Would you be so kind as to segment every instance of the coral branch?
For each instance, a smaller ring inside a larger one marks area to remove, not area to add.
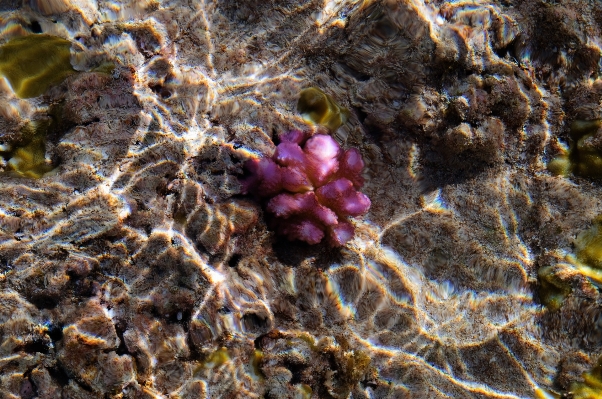
[[[244,194],[248,193],[263,201],[277,231],[291,240],[300,240],[312,244],[317,244],[326,236],[332,246],[342,246],[354,236],[354,227],[347,219],[365,214],[369,209],[371,203],[366,195],[358,191],[365,181],[361,175],[364,165],[360,152],[354,148],[342,152],[337,142],[329,135],[316,135],[308,139],[304,133],[299,131],[292,131],[281,136],[281,141],[272,157],[248,160],[244,165],[248,175],[241,180]]]

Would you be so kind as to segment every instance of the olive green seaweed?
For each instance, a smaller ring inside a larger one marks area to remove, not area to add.
[[[579,261],[593,268],[602,270],[602,215],[594,219],[592,226],[589,229],[582,232],[577,236],[575,243],[575,253]]]
[[[335,131],[347,121],[350,112],[345,108],[340,106],[332,97],[316,87],[310,87],[301,91],[297,106],[298,110],[306,121],[326,127],[332,131]]]
[[[21,98],[32,98],[43,94],[51,87],[59,84],[70,75],[76,72],[71,63],[71,42],[63,38],[42,34],[33,34],[26,36],[15,38],[0,46],[0,72],[9,82],[16,95]]]
[[[50,122],[47,120],[29,122],[22,130],[22,138],[19,143],[15,143],[8,145],[3,145],[0,149],[0,155],[6,163],[6,171],[20,176],[32,178],[39,178],[54,169],[55,165],[52,165],[50,161],[46,159],[46,135]]]
[[[598,399],[602,397],[602,356],[597,361],[595,366],[589,371],[582,374],[583,382],[573,382],[570,386],[569,390],[573,399]]]
[[[553,174],[559,176],[567,176],[571,173],[578,176],[593,179],[602,179],[602,133],[600,129],[602,126],[602,120],[593,120],[589,121],[581,120],[577,120],[572,123],[570,128],[571,142],[569,151],[565,151],[549,162],[547,166],[548,170]]]
[[[552,265],[551,266],[543,267],[538,270],[538,277],[540,285],[538,292],[541,302],[551,310],[555,310],[559,309],[564,301],[571,291],[571,287],[565,282],[559,279],[557,275],[554,273],[555,269]]]

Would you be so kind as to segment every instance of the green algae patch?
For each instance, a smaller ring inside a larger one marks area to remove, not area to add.
[[[583,382],[573,382],[570,386],[569,391],[572,395],[571,398],[576,399],[598,399],[602,397],[602,357],[597,359],[596,365],[589,371],[582,374]]]
[[[570,281],[572,275],[578,274],[585,277],[597,287],[602,287],[602,214],[594,219],[591,227],[579,233],[574,241],[574,253],[565,255],[562,261],[552,266],[541,267],[538,271],[539,288],[538,291],[541,302],[551,310],[556,310],[561,307],[565,299],[571,293],[572,289]]]
[[[558,176],[566,177],[571,173],[572,165],[567,153],[566,155],[563,154],[550,161],[547,166],[548,169],[553,175]]]
[[[602,271],[602,214],[594,220],[592,225],[589,229],[582,232],[578,235],[575,241],[575,254],[578,261],[594,269]]]
[[[71,41],[54,36],[39,34],[35,34],[13,39],[0,46],[0,72],[9,82],[16,95],[21,98],[32,98],[43,94],[51,87],[59,84],[70,75],[76,72],[71,63]]]
[[[250,364],[251,375],[254,380],[264,380],[264,375],[261,369],[261,365],[264,359],[264,355],[262,351],[255,349],[250,359]]]
[[[570,285],[559,278],[555,272],[556,268],[553,266],[549,266],[538,269],[539,288],[538,292],[541,303],[551,310],[556,310],[560,308],[567,296],[571,293],[571,289]]]
[[[313,392],[310,386],[306,384],[297,384],[296,387],[297,391],[302,399],[310,399],[312,395]]]
[[[306,121],[315,124],[325,126],[330,130],[335,131],[347,121],[350,112],[345,108],[340,106],[332,97],[316,87],[310,87],[301,91],[297,106],[298,110]]]
[[[231,359],[227,349],[228,348],[222,347],[209,354],[209,355],[202,364],[202,367],[206,369],[213,369],[221,366],[230,361]]]
[[[48,121],[35,121],[27,124],[23,132],[23,139],[18,143],[0,145],[0,156],[3,160],[5,171],[19,176],[31,178],[40,178],[47,173],[53,170],[55,166],[50,161],[46,159],[46,135],[50,122]]]
[[[602,179],[602,120],[593,120],[589,121],[581,120],[577,120],[572,123],[570,128],[571,142],[570,149],[561,151],[559,155],[548,163],[547,167],[550,173],[559,176],[567,176],[571,173],[578,176],[593,179]]]

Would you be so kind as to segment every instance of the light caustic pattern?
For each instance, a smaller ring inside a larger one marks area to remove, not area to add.
[[[15,106],[32,121],[50,114],[58,124],[46,140],[47,158],[57,160],[58,167],[38,180],[3,173],[0,195],[0,322],[3,328],[0,362],[0,384],[7,393],[29,397],[33,391],[85,397],[86,392],[163,397],[187,397],[522,398],[545,395],[540,387],[550,389],[563,348],[546,340],[538,325],[542,310],[533,302],[533,279],[537,269],[533,248],[541,234],[525,220],[546,220],[551,231],[572,231],[595,214],[600,205],[567,181],[545,175],[541,157],[551,136],[544,90],[531,80],[530,70],[495,54],[516,37],[516,23],[492,4],[458,2],[440,9],[419,1],[367,2],[338,1],[267,4],[199,1],[91,2],[33,2],[26,8],[4,14],[3,38],[24,32],[34,18],[44,33],[79,41],[78,71],[92,71],[108,62],[114,67],[104,72],[78,72],[40,99],[18,100],[5,82],[0,86],[4,123],[18,138],[20,121]],[[358,147],[366,160],[366,192],[374,205],[363,220],[354,221],[356,237],[341,249],[285,242],[271,233],[256,202],[239,194],[244,160],[272,154],[277,135],[295,129],[314,129],[295,110],[301,89],[318,86],[354,111],[348,123],[332,134],[345,147]],[[436,81],[424,53],[472,72],[463,80]],[[569,246],[559,232],[545,245]],[[443,119],[442,102],[450,104],[451,122]],[[72,20],[52,20],[69,10]],[[458,178],[446,169],[466,171]],[[516,100],[508,104],[499,90]],[[511,125],[517,116],[525,126]]]

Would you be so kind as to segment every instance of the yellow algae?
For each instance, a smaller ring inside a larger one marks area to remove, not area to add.
[[[9,82],[16,95],[21,98],[29,98],[36,97],[44,93],[51,87],[59,84],[70,75],[76,72],[70,62],[71,52],[71,42],[62,38],[41,34],[34,34],[26,36],[15,38],[0,46],[0,72]]]
[[[333,131],[337,130],[341,126],[347,121],[349,114],[348,110],[338,105],[332,97],[316,87],[310,87],[301,91],[297,107],[298,111],[302,114],[303,118],[308,122],[324,126]]]
[[[597,399],[602,397],[602,357],[597,359],[596,365],[589,371],[582,374],[583,382],[575,382],[570,385],[569,391],[573,399]]]
[[[251,373],[252,377],[256,380],[263,380],[264,378],[263,372],[262,372],[261,367],[264,357],[263,351],[255,349],[252,355],[251,354],[250,365]]]
[[[553,175],[565,177],[569,175],[571,171],[571,163],[569,158],[567,153],[567,155],[562,155],[557,157],[549,162],[547,166],[548,169]]]
[[[302,399],[310,399],[313,392],[310,386],[306,384],[299,384],[295,386],[295,387],[297,391]]]
[[[4,158],[6,165],[5,170],[25,177],[34,178],[39,178],[51,171],[54,167],[50,161],[46,159],[46,134],[49,123],[48,121],[37,121],[28,123],[22,133],[26,139],[19,143],[11,145],[5,145],[0,148],[0,157]]]
[[[562,304],[571,291],[571,287],[565,282],[564,282],[556,275],[554,266],[549,266],[538,269],[538,277],[540,285],[538,291],[541,302],[550,309],[553,310],[559,309]]]
[[[572,140],[569,151],[564,151],[548,163],[547,168],[552,174],[560,176],[566,176],[572,173],[576,175],[588,178],[597,179],[602,178],[602,134],[599,133],[602,126],[602,120],[592,120],[590,121],[578,120],[572,123],[570,128],[571,140]]]
[[[573,138],[578,138],[597,131],[598,128],[602,127],[602,120],[592,120],[588,121],[584,120],[576,120],[571,124],[570,131]]]
[[[586,265],[596,269],[602,269],[602,216],[598,216],[594,221],[592,227],[589,229],[580,233],[575,240],[575,253],[577,260]]]
[[[558,394],[545,389],[540,388],[536,388],[538,389],[535,389],[534,394],[535,399],[560,399],[561,395]]]
[[[203,367],[207,369],[211,369],[219,367],[231,360],[227,348],[222,347],[211,353],[208,357],[203,363]]]

